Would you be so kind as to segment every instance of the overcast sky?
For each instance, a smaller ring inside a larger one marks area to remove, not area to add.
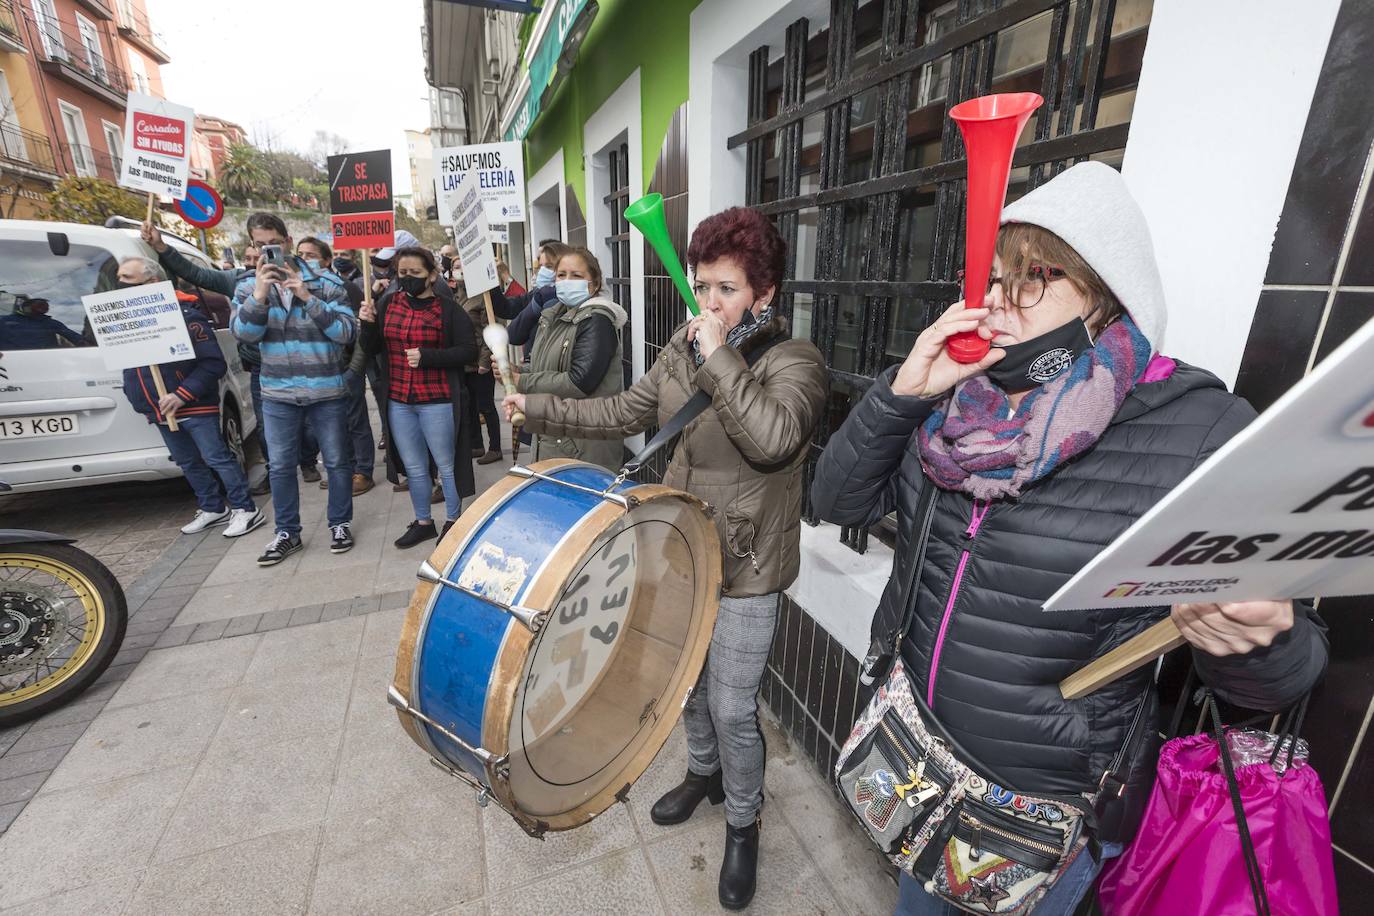
[[[385,3],[345,0],[317,3],[288,0],[145,0],[154,30],[162,34],[172,63],[161,67],[167,99],[240,124],[254,141],[270,137],[273,146],[305,150],[317,129],[346,137],[350,151],[390,148],[393,152],[393,178],[398,195],[411,192],[404,130],[428,127],[428,97],[420,35],[423,18],[422,0],[395,0]]]

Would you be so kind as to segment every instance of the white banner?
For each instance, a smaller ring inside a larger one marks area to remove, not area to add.
[[[507,224],[491,224],[488,228],[488,237],[493,244],[509,244],[509,233]]]
[[[190,156],[194,126],[194,112],[190,108],[130,90],[128,94],[123,150],[119,184],[135,190],[165,195],[177,200],[185,199],[190,168]]]
[[[157,283],[83,296],[82,302],[107,369],[118,370],[178,361],[191,358],[194,352],[172,282]]]
[[[521,142],[499,142],[437,149],[434,153],[435,186],[440,222],[451,226],[452,213],[457,204],[455,196],[460,174],[465,171],[474,173],[476,188],[484,206],[490,223],[499,224],[525,221],[525,182]]]
[[[1057,610],[1374,594],[1374,371],[1374,324],[1371,320],[1241,433],[1232,439],[1110,545],[1046,603],[1045,610]]]
[[[497,287],[499,284],[484,206],[477,188],[473,171],[459,174],[452,196],[455,204],[449,213],[467,296],[474,297]]]

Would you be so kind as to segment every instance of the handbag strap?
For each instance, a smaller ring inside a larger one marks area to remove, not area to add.
[[[698,389],[693,395],[659,430],[644,447],[625,464],[620,472],[622,476],[627,477],[637,472],[645,462],[677,436],[712,403],[712,396],[704,390]],[[744,357],[747,366],[752,367],[771,348],[790,338],[782,333],[751,351]]]
[[[866,686],[871,685],[876,679],[884,677],[900,650],[900,644],[910,627],[915,615],[914,591],[923,565],[935,508],[935,484],[926,478],[917,509],[918,526],[913,561],[901,591],[901,615],[896,626],[886,633],[873,635],[869,651],[861,665],[860,680]]]
[[[1207,693],[1213,730],[1235,815],[1247,873],[1258,916],[1270,916],[1271,912],[1264,885],[1263,875],[1261,871],[1243,805],[1239,784],[1234,771],[1234,766],[1215,698],[1209,689]]]

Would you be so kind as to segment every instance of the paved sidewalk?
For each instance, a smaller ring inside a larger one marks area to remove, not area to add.
[[[294,914],[717,913],[716,884],[725,828],[721,808],[705,806],[691,822],[673,829],[650,824],[647,807],[686,770],[686,752],[681,727],[623,804],[581,829],[531,840],[496,806],[479,810],[469,789],[435,768],[403,732],[385,697],[414,570],[430,548],[396,549],[390,544],[412,517],[408,497],[384,484],[355,500],[357,548],[338,557],[327,552],[323,490],[302,485],[306,550],[277,568],[262,570],[253,561],[271,534],[265,528],[233,543],[216,535],[178,540],[141,581],[131,628],[155,647],[134,649],[142,658],[74,706],[84,716],[67,742],[0,756],[0,781],[20,758],[46,750],[49,770],[35,773],[0,844],[3,913],[167,914]],[[750,913],[890,914],[896,889],[883,861],[802,754],[794,756],[784,735],[767,722],[769,753],[760,889]],[[505,473],[500,464],[479,468],[479,489]],[[45,723],[16,741],[26,741],[63,728]]]

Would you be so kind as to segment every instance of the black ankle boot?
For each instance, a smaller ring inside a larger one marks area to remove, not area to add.
[[[701,801],[708,798],[712,805],[723,803],[724,797],[721,770],[717,769],[711,776],[702,776],[688,772],[683,782],[663,795],[653,806],[650,813],[653,823],[664,826],[683,823],[690,818]]]
[[[738,828],[727,824],[725,850],[719,878],[719,902],[726,910],[740,910],[749,905],[755,893],[760,827],[760,821],[756,819],[754,823],[745,828]]]

